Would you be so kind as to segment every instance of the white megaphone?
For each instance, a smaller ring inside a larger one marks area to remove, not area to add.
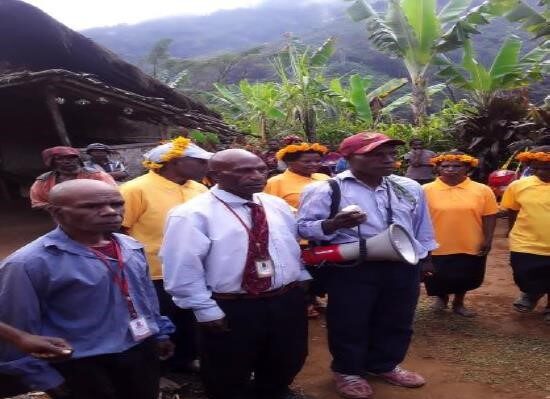
[[[404,262],[415,266],[419,260],[412,238],[406,230],[401,226],[397,224],[392,224],[384,231],[373,237],[366,239],[366,259],[371,260],[394,261]],[[361,253],[359,241],[347,243],[307,248],[302,251],[302,259],[306,265],[318,265],[325,262],[332,263],[342,263],[359,259]]]

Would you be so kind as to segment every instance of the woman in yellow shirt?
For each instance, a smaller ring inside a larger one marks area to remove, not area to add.
[[[325,174],[317,173],[321,166],[321,157],[328,152],[328,148],[317,143],[296,143],[285,146],[276,153],[276,159],[283,162],[287,165],[287,169],[281,174],[272,177],[268,179],[264,192],[277,196],[283,199],[295,210],[299,207],[300,196],[305,187],[312,182],[326,180],[331,178]],[[315,318],[319,316],[318,312],[315,308],[317,301],[316,297],[323,295],[322,283],[319,282],[320,277],[316,270],[309,269],[314,279],[310,287],[309,297],[308,314],[308,318]]]
[[[531,168],[533,175],[513,182],[504,193],[501,206],[508,209],[509,213],[511,263],[515,282],[523,293],[522,298],[514,303],[515,309],[522,312],[530,311],[534,309],[539,299],[547,294],[547,303],[544,313],[545,322],[550,323],[550,146],[541,146],[520,154],[516,158]]]
[[[297,209],[299,204],[301,194],[305,186],[313,182],[325,180],[331,178],[325,174],[317,173],[321,166],[321,158],[328,150],[325,146],[315,143],[312,144],[306,143],[288,145],[279,150],[276,154],[277,160],[282,161],[288,166],[284,173],[271,177],[267,182],[264,192],[277,196],[283,199],[292,207]]]
[[[432,276],[426,279],[425,284],[428,295],[435,297],[433,308],[439,311],[447,308],[450,294],[455,294],[452,305],[454,313],[466,317],[476,316],[475,312],[463,306],[466,292],[478,288],[484,280],[486,257],[491,247],[498,208],[494,194],[489,187],[471,180],[468,175],[471,169],[477,165],[477,159],[456,151],[445,153],[432,159],[439,176],[434,182],[426,184],[424,188],[437,242],[440,246],[431,253],[435,271]]]

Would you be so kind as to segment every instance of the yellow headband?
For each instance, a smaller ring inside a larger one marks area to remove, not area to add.
[[[192,140],[180,136],[160,146],[156,147],[144,155],[145,159],[142,163],[145,168],[150,169],[159,169],[167,162],[173,159],[182,157]]]
[[[533,161],[544,162],[550,162],[550,153],[546,152],[521,152],[516,156],[516,160],[517,160],[523,163],[528,163]]]
[[[302,152],[306,152],[311,151],[319,153],[322,155],[326,154],[328,152],[328,148],[318,143],[308,144],[310,143],[302,143],[298,144],[292,144],[282,148],[276,154],[276,160],[282,160],[285,155],[291,153]]]
[[[444,154],[431,158],[431,165],[438,165],[445,161],[455,161],[464,163],[468,164],[472,167],[477,167],[479,163],[478,159],[468,155],[462,154],[464,155],[452,154]]]

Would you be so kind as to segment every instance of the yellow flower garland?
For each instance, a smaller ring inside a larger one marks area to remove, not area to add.
[[[282,160],[285,155],[291,153],[312,151],[320,153],[322,156],[328,152],[328,148],[318,143],[311,144],[306,142],[298,144],[292,144],[282,148],[276,154],[276,160]]]
[[[157,162],[146,160],[142,162],[143,166],[148,169],[160,169],[164,163],[176,158],[182,157],[184,154],[186,149],[192,141],[187,138],[181,136],[171,140],[172,148],[160,157],[162,162]]]
[[[544,162],[550,162],[550,153],[546,152],[521,152],[516,156],[516,160],[517,160],[523,163],[528,163],[533,161]]]
[[[450,161],[448,162],[456,161],[469,164],[472,167],[477,167],[479,163],[478,159],[468,155],[462,154],[464,155],[444,154],[431,158],[431,165],[437,165],[445,161]]]

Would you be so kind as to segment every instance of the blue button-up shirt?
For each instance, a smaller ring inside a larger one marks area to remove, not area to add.
[[[97,355],[122,352],[136,345],[129,329],[130,318],[127,303],[107,266],[85,246],[69,238],[61,229],[58,228],[19,249],[0,264],[0,320],[20,329],[34,334],[65,338],[74,348],[73,359]],[[120,246],[125,275],[129,285],[130,296],[139,315],[144,317],[153,333],[159,338],[166,338],[165,334],[173,332],[173,326],[170,321],[159,314],[157,296],[149,276],[142,245],[130,237],[120,234],[113,234]],[[24,354],[6,343],[0,342],[0,373],[19,376],[30,389],[45,390],[55,387],[63,381],[62,376],[46,362]],[[117,260],[110,259],[112,269],[117,271]]]
[[[335,178],[341,187],[341,196],[340,209],[350,205],[358,205],[367,215],[367,220],[360,225],[361,233],[364,238],[372,237],[387,229],[389,222],[389,210],[388,187],[390,192],[393,222],[400,225],[406,229],[414,239],[414,243],[419,257],[423,258],[432,250],[437,248],[437,244],[434,238],[433,228],[422,188],[418,183],[410,179],[395,175],[390,177],[395,184],[390,184],[387,178],[383,178],[382,183],[374,189],[360,181],[349,170],[338,174]],[[300,235],[305,239],[319,241],[328,241],[332,243],[358,242],[358,228],[341,229],[329,235],[324,234],[321,223],[330,216],[331,198],[331,188],[327,182],[319,182],[307,186],[302,195],[298,212],[298,227]]]

